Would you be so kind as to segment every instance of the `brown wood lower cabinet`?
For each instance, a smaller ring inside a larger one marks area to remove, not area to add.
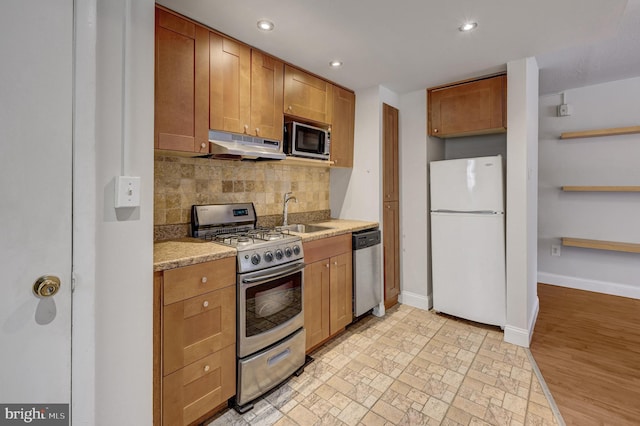
[[[226,258],[154,274],[154,425],[167,425],[176,426],[193,424],[206,418],[235,394],[236,372],[236,307],[235,258]]]
[[[235,394],[235,344],[216,352],[170,374],[163,379],[162,399],[163,403],[163,425],[190,425]]]
[[[346,234],[338,236],[312,241],[303,245],[307,265],[304,278],[304,324],[306,332],[306,347],[307,353],[334,335],[342,331],[353,320],[352,299],[352,257],[351,234]]]

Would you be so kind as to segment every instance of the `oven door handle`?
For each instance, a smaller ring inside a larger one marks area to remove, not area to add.
[[[302,262],[299,262],[290,267],[271,274],[257,276],[252,278],[243,278],[241,283],[248,284],[253,284],[284,277],[300,271],[304,269],[306,265]]]

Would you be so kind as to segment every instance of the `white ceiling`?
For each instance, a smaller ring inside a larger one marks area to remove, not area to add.
[[[506,62],[536,55],[541,69],[540,92],[547,93],[640,75],[640,0],[318,0],[156,0],[161,4],[242,41],[353,90],[382,85],[398,93],[408,92],[506,69]],[[275,22],[275,31],[265,33],[257,29],[256,23],[261,17]],[[467,20],[479,22],[475,31],[466,34],[457,30]],[[331,70],[328,65],[332,59],[343,60],[344,67]]]

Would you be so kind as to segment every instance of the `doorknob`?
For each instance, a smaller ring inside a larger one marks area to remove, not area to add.
[[[33,291],[37,296],[42,297],[48,297],[52,296],[57,293],[60,287],[60,279],[55,276],[50,276],[44,275],[37,279],[33,286]]]

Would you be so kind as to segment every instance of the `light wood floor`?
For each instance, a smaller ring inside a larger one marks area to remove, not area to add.
[[[543,284],[537,284],[540,309],[530,349],[567,425],[640,425],[640,300],[606,295]]]

